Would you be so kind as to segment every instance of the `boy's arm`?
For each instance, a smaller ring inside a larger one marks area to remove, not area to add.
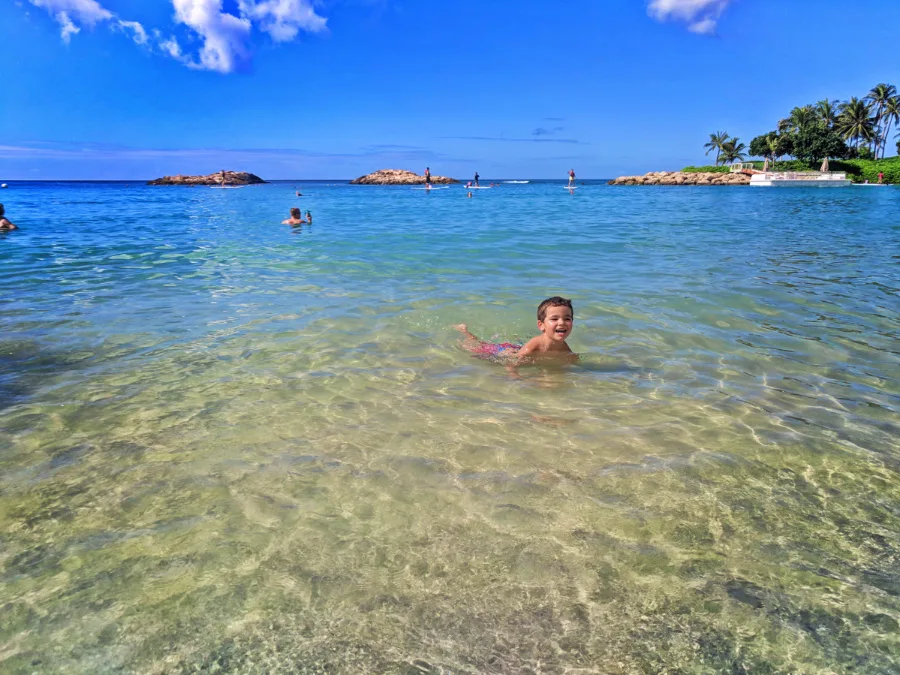
[[[532,359],[532,355],[535,351],[539,343],[539,338],[535,337],[528,341],[517,353],[514,365],[521,365],[525,363],[529,363]]]

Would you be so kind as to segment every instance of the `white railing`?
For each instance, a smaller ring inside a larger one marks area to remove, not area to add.
[[[816,172],[796,172],[792,171],[786,172],[772,172],[760,173],[760,180],[781,180],[804,181],[846,181],[846,172],[830,172],[826,173]]]

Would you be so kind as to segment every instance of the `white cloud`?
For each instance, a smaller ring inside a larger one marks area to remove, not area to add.
[[[222,11],[222,0],[173,0],[176,21],[189,27],[201,37],[203,42],[199,55],[199,61],[189,61],[188,66],[225,73],[231,72],[242,62],[249,58],[245,42],[250,34],[252,26],[251,21]]]
[[[73,19],[79,23],[92,26],[98,22],[112,18],[113,14],[104,8],[95,0],[30,0],[31,4],[47,11],[56,17],[60,14],[64,14],[67,21]]]
[[[313,7],[314,0],[237,0],[238,15],[223,11],[223,0],[172,0],[175,23],[184,26],[202,42],[197,54],[186,53],[175,36],[163,38],[159,30],[153,30],[153,42],[141,23],[123,19],[94,0],[28,0],[34,6],[44,9],[60,24],[62,40],[66,43],[84,27],[92,27],[100,22],[107,23],[113,29],[128,33],[136,44],[152,48],[192,68],[227,73],[232,72],[250,60],[250,44],[255,29],[266,33],[276,42],[292,41],[300,31],[313,33],[325,30],[327,19],[317,15]]]
[[[113,14],[105,9],[94,0],[28,0],[35,6],[46,10],[61,25],[61,39],[68,44],[72,35],[80,32],[79,24],[91,27],[99,21],[105,21],[112,18]]]
[[[266,32],[277,42],[290,41],[302,30],[309,32],[318,32],[324,30],[326,25],[326,19],[317,15],[308,0],[239,0],[239,5],[242,15],[258,22],[260,29]]]
[[[158,41],[158,45],[162,51],[171,57],[177,60],[183,60],[184,56],[178,42],[173,38],[162,39],[159,35],[159,31],[155,31],[155,33],[159,39]]]
[[[141,24],[137,22],[118,20],[116,26],[125,32],[130,31],[132,32],[132,38],[135,43],[139,45],[146,45],[149,40],[147,33]]]
[[[711,35],[715,33],[717,23],[722,14],[732,0],[650,0],[648,7],[648,12],[651,17],[662,21],[671,20],[687,23],[689,31],[700,34]]]
[[[28,0],[35,6],[46,10],[61,25],[61,36],[64,43],[69,43],[72,35],[80,33],[82,26],[92,27],[101,22],[108,22],[115,29],[130,33],[134,42],[139,45],[147,45],[149,40],[146,31],[139,22],[121,20],[112,12],[103,7],[95,0]]]
[[[72,35],[80,32],[80,29],[71,21],[66,12],[59,12],[56,16],[57,21],[61,24],[61,37],[64,43],[69,44]]]
[[[326,19],[316,14],[309,0],[238,0],[239,16],[224,12],[222,0],[171,0],[176,11],[175,20],[195,32],[204,41],[197,59],[186,59],[179,46],[177,57],[191,67],[225,73],[229,73],[249,60],[249,50],[247,45],[254,27],[269,34],[277,43],[293,40],[301,30],[308,32],[318,32],[325,29]],[[163,48],[171,54],[171,41]]]

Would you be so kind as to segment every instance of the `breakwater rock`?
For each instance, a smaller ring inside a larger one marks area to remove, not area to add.
[[[222,171],[211,174],[194,176],[184,175],[166,176],[154,180],[148,181],[147,185],[185,185],[189,186],[208,185],[217,185],[222,184]],[[225,171],[225,185],[240,185],[261,184],[267,182],[254,174],[246,172]]]
[[[369,185],[416,185],[425,183],[425,177],[410,171],[393,169],[384,169],[369,174],[350,181],[350,184]],[[452,178],[432,175],[432,184],[451,184],[460,182]]]
[[[743,173],[724,173],[702,172],[697,173],[683,172],[651,172],[641,176],[623,176],[610,181],[608,185],[734,185],[749,185],[751,176]]]

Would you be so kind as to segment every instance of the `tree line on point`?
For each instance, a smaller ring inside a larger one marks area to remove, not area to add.
[[[900,98],[894,85],[882,83],[877,85],[863,98],[853,97],[843,102],[824,99],[815,104],[794,108],[786,118],[779,121],[776,129],[752,139],[749,148],[736,137],[732,138],[725,132],[711,133],[709,140],[704,146],[707,155],[716,151],[716,166],[745,160],[748,150],[750,156],[767,158],[774,162],[787,155],[812,165],[827,158],[876,160],[884,157],[890,132],[900,126]],[[900,155],[900,140],[896,149]]]

